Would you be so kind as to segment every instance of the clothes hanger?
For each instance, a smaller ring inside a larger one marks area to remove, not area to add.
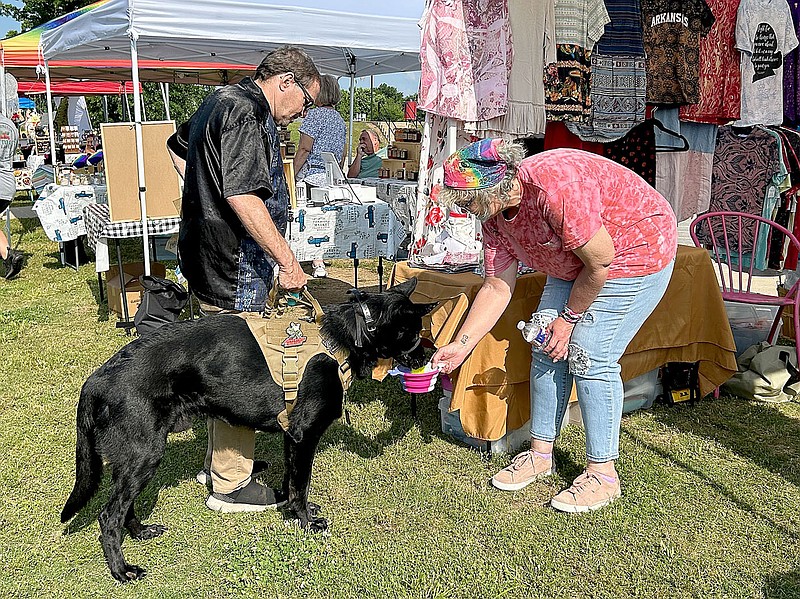
[[[679,132],[669,129],[663,125],[663,123],[653,116],[648,120],[652,121],[652,124],[663,132],[682,141],[682,147],[666,146],[656,146],[654,150],[661,152],[683,152],[688,150],[690,145],[687,138]]]

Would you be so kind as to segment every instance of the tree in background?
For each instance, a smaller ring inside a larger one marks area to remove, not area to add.
[[[212,92],[214,88],[209,86],[186,84],[170,84],[169,90],[170,100],[170,117],[179,125],[186,121],[196,110],[208,94]],[[151,121],[166,120],[166,114],[160,89],[158,83],[146,82],[142,86],[146,120]],[[127,109],[122,107],[125,101],[121,96],[107,96],[108,122],[118,122],[126,120],[126,113]],[[98,123],[105,122],[101,97],[87,97],[86,101],[92,122],[96,128]],[[129,95],[128,104],[133,111],[132,96]],[[132,116],[127,118],[132,121]]]
[[[25,32],[54,18],[91,4],[93,0],[23,0],[22,5],[18,6],[7,2],[0,2],[0,16],[9,17],[19,22],[21,27],[21,32]],[[5,35],[8,37],[18,32],[10,31]]]
[[[373,89],[371,102],[369,88],[355,88],[354,101],[354,114],[366,114],[367,120],[388,121],[392,122],[403,120],[403,111],[404,95],[394,87],[383,83]],[[337,109],[346,121],[349,117],[349,90],[343,90]]]

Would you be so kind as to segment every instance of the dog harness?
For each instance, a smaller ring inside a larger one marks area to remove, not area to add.
[[[262,314],[242,313],[237,314],[245,320],[251,333],[259,345],[273,379],[283,389],[285,406],[276,418],[284,431],[288,431],[290,415],[297,399],[299,386],[308,362],[316,355],[324,354],[336,360],[345,399],[352,380],[352,374],[348,360],[348,352],[342,349],[330,350],[320,332],[320,328],[323,312],[319,304],[305,288],[300,298],[294,298],[297,309],[290,306],[286,296],[277,299],[277,284],[273,286],[267,306]],[[310,311],[310,315],[302,314],[304,307]]]

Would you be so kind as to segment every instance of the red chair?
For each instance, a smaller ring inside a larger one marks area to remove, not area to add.
[[[750,291],[754,273],[759,274],[759,270],[754,268],[753,260],[742,261],[737,258],[743,254],[752,256],[753,241],[745,240],[746,234],[752,232],[752,240],[758,239],[759,232],[766,226],[768,231],[766,244],[768,248],[774,231],[782,233],[794,247],[800,251],[800,241],[786,228],[768,219],[755,215],[738,212],[709,212],[699,216],[690,224],[690,234],[697,247],[710,247],[711,255],[716,263],[722,288],[722,299],[733,302],[775,306],[779,307],[768,337],[769,343],[774,343],[777,337],[780,320],[785,308],[791,305],[795,326],[795,342],[799,365],[800,363],[800,304],[797,297],[800,292],[800,280],[793,285],[784,297],[773,296]],[[708,232],[701,241],[700,234],[704,229]]]

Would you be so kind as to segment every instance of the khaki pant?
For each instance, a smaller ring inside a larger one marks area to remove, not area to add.
[[[208,446],[203,468],[211,472],[212,486],[214,493],[229,494],[246,486],[250,483],[252,471],[255,441],[255,433],[253,429],[241,426],[234,426],[217,419],[209,418],[207,422],[208,434]],[[226,313],[234,314],[239,312],[235,310],[226,310],[201,301],[200,308],[203,315],[220,314]]]

